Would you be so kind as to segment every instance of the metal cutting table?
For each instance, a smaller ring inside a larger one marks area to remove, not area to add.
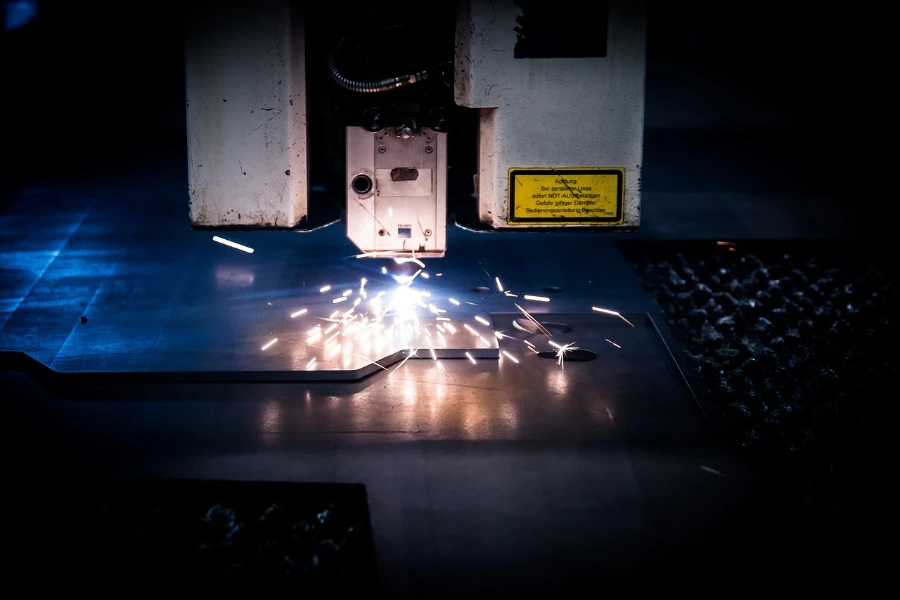
[[[470,590],[558,589],[561,583],[634,582],[637,575],[676,573],[683,565],[723,555],[753,522],[753,491],[750,475],[723,442],[714,413],[707,413],[650,303],[610,238],[587,234],[479,234],[451,227],[451,252],[428,268],[432,277],[414,283],[437,299],[453,295],[461,305],[446,305],[448,318],[477,325],[470,317],[483,314],[500,333],[494,357],[433,359],[428,353],[398,357],[365,374],[336,369],[337,376],[313,382],[302,374],[310,348],[282,340],[263,352],[263,343],[309,327],[289,315],[299,307],[310,308],[304,319],[327,309],[320,286],[356,286],[364,276],[373,290],[396,285],[367,260],[360,260],[338,226],[305,234],[236,232],[231,238],[255,249],[250,255],[212,242],[210,233],[185,228],[177,182],[161,179],[145,188],[119,184],[105,190],[32,189],[0,215],[3,290],[0,337],[3,354],[4,422],[16,432],[8,444],[34,454],[27,469],[17,461],[7,467],[22,480],[88,475],[364,483],[366,487],[379,565],[388,596],[455,595]],[[523,340],[539,338],[514,326],[519,302],[560,341],[595,353],[593,360],[559,362],[528,351]],[[526,303],[496,290],[495,277],[512,293],[546,295],[550,302]],[[594,305],[619,312],[630,321],[591,310]],[[568,251],[575,244],[586,261],[573,262]],[[152,222],[134,216],[152,208],[158,217]]]

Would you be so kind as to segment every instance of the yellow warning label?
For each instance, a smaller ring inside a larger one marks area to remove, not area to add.
[[[513,168],[509,170],[508,221],[510,225],[534,226],[547,225],[577,224],[618,225],[624,222],[623,204],[625,168]]]

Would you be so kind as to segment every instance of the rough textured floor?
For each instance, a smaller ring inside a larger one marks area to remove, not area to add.
[[[745,447],[776,492],[808,514],[840,516],[844,521],[858,521],[876,499],[873,486],[881,477],[875,470],[879,424],[884,425],[885,408],[898,370],[894,346],[900,323],[900,289],[897,264],[889,259],[890,254],[871,244],[781,242],[728,244],[710,242],[685,244],[639,244],[623,247],[647,289],[651,292],[717,406],[727,418],[739,443]]]

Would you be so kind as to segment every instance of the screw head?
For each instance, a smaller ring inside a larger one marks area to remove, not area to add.
[[[380,236],[384,236],[386,233],[387,232],[383,229],[381,229],[378,231],[378,235]]]
[[[426,146],[425,151],[427,154],[431,154],[433,152],[433,148],[430,146]]]
[[[383,154],[386,152],[386,147],[382,145],[378,147],[378,153]]]
[[[424,232],[425,237],[429,237],[432,235],[432,231],[430,229],[426,229]]]

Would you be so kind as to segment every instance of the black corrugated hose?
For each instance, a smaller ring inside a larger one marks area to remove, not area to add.
[[[441,71],[452,65],[451,61],[445,62],[433,68],[394,77],[389,77],[376,80],[355,80],[344,75],[337,66],[336,55],[345,43],[351,38],[345,37],[338,42],[329,53],[327,63],[329,72],[333,80],[342,87],[353,92],[370,93],[378,93],[413,84],[427,79],[433,74]]]

